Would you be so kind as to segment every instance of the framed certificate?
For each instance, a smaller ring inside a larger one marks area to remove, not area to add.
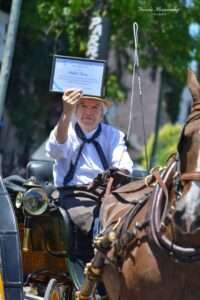
[[[63,93],[67,88],[79,88],[83,90],[84,95],[92,96],[96,96],[103,97],[103,87],[105,72],[105,60],[93,60],[84,58],[72,57],[66,56],[54,55],[53,59],[51,76],[50,83],[50,91]]]

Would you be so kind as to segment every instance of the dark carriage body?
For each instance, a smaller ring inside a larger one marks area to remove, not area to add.
[[[20,300],[24,299],[23,292],[23,278],[22,261],[20,244],[18,228],[16,219],[15,215],[10,198],[1,177],[0,182],[0,199],[1,207],[0,230],[0,251],[2,267],[2,273],[4,288],[5,299],[13,299]]]
[[[54,299],[55,295],[51,291],[51,284],[56,282],[56,285],[52,287],[59,290],[58,294],[55,299],[73,299],[74,291],[80,287],[83,281],[83,262],[70,255],[70,243],[73,233],[71,226],[71,222],[67,214],[62,208],[50,205],[42,215],[31,216],[24,212],[24,210],[16,204],[16,197],[25,190],[34,189],[34,182],[24,188],[24,179],[16,175],[4,179],[0,178],[0,195],[1,207],[0,230],[0,260],[1,264],[0,291],[0,299],[5,300],[27,300],[42,299],[49,300]],[[29,163],[27,167],[27,176],[31,178],[37,181],[37,188],[46,189],[46,186],[51,187],[52,173],[52,162],[35,160]]]

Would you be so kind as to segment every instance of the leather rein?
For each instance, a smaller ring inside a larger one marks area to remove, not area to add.
[[[171,218],[173,213],[165,210],[161,215],[162,207],[166,207],[168,200],[166,197],[166,192],[163,188],[158,182],[155,189],[153,197],[152,205],[150,215],[150,226],[152,238],[156,245],[178,261],[190,263],[190,262],[199,261],[200,259],[200,247],[183,247],[170,240],[164,233],[163,229],[164,223],[167,217],[171,214]],[[186,181],[200,181],[200,172],[195,171],[193,172],[180,173],[180,157],[178,153],[173,161],[167,169],[162,172],[161,176],[163,184],[161,185],[167,186],[168,182],[173,178],[177,179],[178,183]],[[179,143],[180,143],[182,136],[187,125],[192,122],[200,119],[200,100],[192,105],[192,112],[183,128]],[[175,208],[172,209],[175,210]]]

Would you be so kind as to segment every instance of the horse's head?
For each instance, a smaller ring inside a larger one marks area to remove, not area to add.
[[[180,177],[179,185],[177,189],[177,201],[175,217],[175,222],[181,231],[185,233],[190,233],[200,229],[200,85],[195,75],[190,70],[188,73],[188,86],[191,92],[193,99],[192,110],[183,129],[178,146],[179,165]]]

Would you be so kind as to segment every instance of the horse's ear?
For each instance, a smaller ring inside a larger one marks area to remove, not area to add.
[[[188,70],[187,85],[190,90],[194,101],[196,100],[200,100],[200,85],[195,74],[190,70]]]

